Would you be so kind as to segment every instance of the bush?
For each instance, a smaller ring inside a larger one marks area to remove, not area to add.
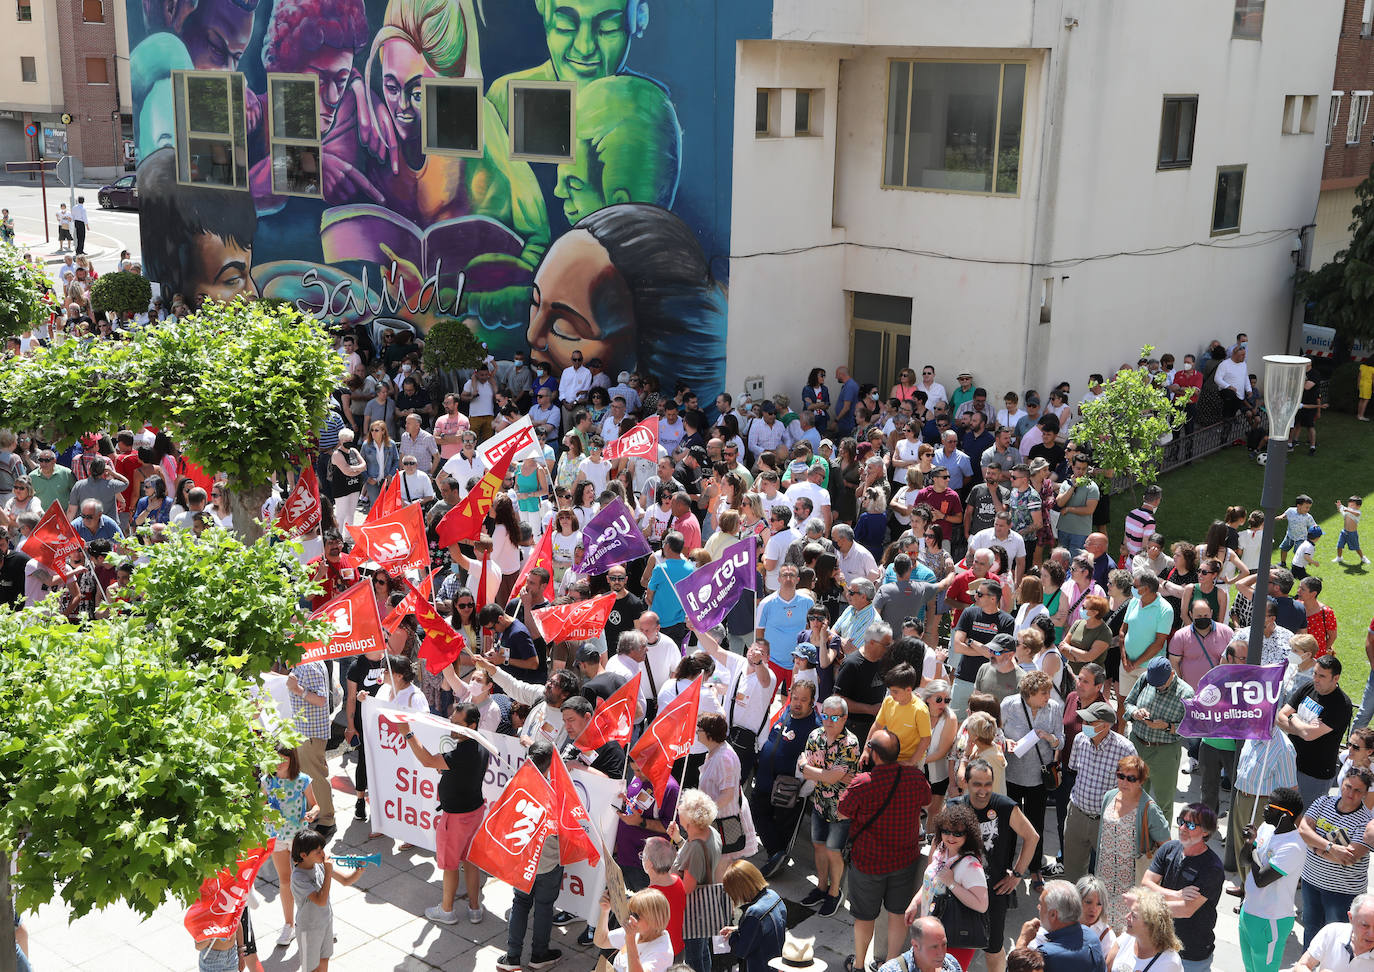
[[[1329,381],[1327,395],[1327,406],[1333,410],[1351,413],[1355,412],[1357,397],[1357,384],[1359,363],[1348,361],[1333,369]]]
[[[40,266],[25,261],[17,249],[8,245],[0,245],[0,339],[21,334],[25,331],[46,321],[55,306],[48,279]]]
[[[91,286],[91,300],[94,310],[98,313],[109,311],[120,313],[140,313],[148,310],[152,297],[151,283],[147,278],[128,272],[113,272],[99,277]]]
[[[447,318],[435,324],[424,337],[423,363],[427,371],[473,369],[486,358],[487,350],[461,319]]]

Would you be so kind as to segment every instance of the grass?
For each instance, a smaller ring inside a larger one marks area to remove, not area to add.
[[[1355,495],[1374,500],[1374,423],[1360,423],[1348,414],[1329,413],[1318,419],[1318,455],[1308,457],[1305,436],[1288,458],[1283,493],[1285,502],[1278,512],[1292,504],[1292,498],[1302,492],[1314,498],[1312,514],[1325,532],[1317,544],[1318,568],[1310,572],[1323,578],[1322,601],[1334,609],[1339,623],[1335,649],[1343,665],[1342,686],[1358,707],[1370,669],[1363,646],[1374,607],[1374,572],[1345,551],[1345,566],[1330,563],[1343,521],[1334,504]],[[1158,530],[1166,539],[1165,550],[1177,539],[1200,544],[1213,520],[1222,519],[1228,505],[1241,505],[1250,511],[1259,507],[1264,471],[1242,446],[1234,446],[1162,477],[1163,500],[1157,515]],[[1112,497],[1111,550],[1118,550],[1125,516],[1136,503],[1132,494]],[[1372,514],[1360,533],[1367,552],[1374,547],[1374,518]],[[1280,523],[1275,545],[1283,534]]]

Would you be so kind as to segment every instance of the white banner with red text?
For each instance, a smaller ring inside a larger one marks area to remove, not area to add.
[[[364,744],[367,748],[369,795],[372,828],[388,836],[433,851],[436,841],[439,772],[420,765],[405,741],[401,723],[388,719],[389,708],[369,697],[362,702]],[[570,766],[572,781],[599,835],[604,854],[612,854],[618,820],[615,810],[625,783]],[[603,868],[584,861],[566,867],[557,907],[594,922],[599,914],[599,902],[605,880]],[[490,759],[482,791],[490,809],[527,757],[517,737],[490,733],[484,735],[498,753]],[[431,753],[442,753],[451,748],[456,738],[443,729],[448,720],[407,711],[408,723],[420,743]]]

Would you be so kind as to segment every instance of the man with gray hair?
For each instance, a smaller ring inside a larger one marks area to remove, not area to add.
[[[814,546],[829,554],[835,555],[835,545],[825,536],[826,528],[823,522],[817,517],[810,517],[801,522],[801,533],[790,543],[782,563],[800,568],[805,565],[808,548]]]
[[[1018,948],[1034,945],[1044,955],[1046,972],[1104,972],[1105,962],[1100,941],[1081,924],[1082,904],[1074,884],[1064,880],[1052,880],[1046,884],[1040,895],[1038,907],[1038,918],[1032,918],[1024,924],[1017,942]],[[1045,940],[1036,944],[1037,933],[1044,929]]]
[[[68,516],[75,518],[85,500],[94,499],[99,501],[103,512],[116,511],[119,494],[130,485],[128,480],[114,471],[113,464],[103,457],[96,457],[89,463],[89,475],[75,484],[70,493],[67,506]]]
[[[882,965],[879,972],[962,972],[962,968],[956,958],[948,952],[947,936],[939,919],[928,916],[916,919],[911,925],[909,931],[911,947],[908,951]]]
[[[848,654],[858,650],[861,638],[873,622],[880,620],[873,605],[876,594],[874,586],[870,581],[861,578],[850,583],[844,593],[847,605],[832,627],[832,631],[840,637],[843,653]]]
[[[1302,956],[1293,966],[1293,972],[1317,972],[1322,969],[1337,972],[1368,968],[1374,964],[1374,895],[1361,894],[1353,899],[1348,914],[1350,923],[1332,923],[1325,925],[1307,947]]]
[[[865,629],[861,649],[846,654],[835,676],[834,691],[846,701],[849,713],[849,728],[861,743],[865,740],[875,720],[886,693],[883,677],[887,670],[886,657],[893,642],[893,629],[884,622],[875,621]]]
[[[846,582],[850,583],[861,578],[876,582],[882,577],[882,570],[878,566],[872,553],[862,545],[855,542],[853,529],[849,524],[839,523],[832,528],[831,537],[837,552],[841,570]]]

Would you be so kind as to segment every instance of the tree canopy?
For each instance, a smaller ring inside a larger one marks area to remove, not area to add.
[[[16,248],[7,244],[0,244],[0,339],[16,336],[31,328],[43,323],[56,305],[51,293],[48,279],[40,266],[26,261]]]
[[[1357,190],[1357,203],[1352,211],[1351,242],[1329,262],[1314,271],[1298,273],[1297,284],[1300,294],[1313,305],[1310,314],[1313,323],[1333,327],[1345,338],[1374,337],[1374,168]]]
[[[1082,418],[1073,426],[1071,439],[1091,452],[1095,467],[1126,476],[1141,484],[1151,484],[1159,472],[1163,459],[1163,440],[1185,421],[1185,405],[1171,400],[1163,387],[1144,368],[1122,370],[1105,383],[1103,391],[1096,399],[1082,406]],[[1147,345],[1141,352],[1142,357],[1149,358],[1155,349]]]

